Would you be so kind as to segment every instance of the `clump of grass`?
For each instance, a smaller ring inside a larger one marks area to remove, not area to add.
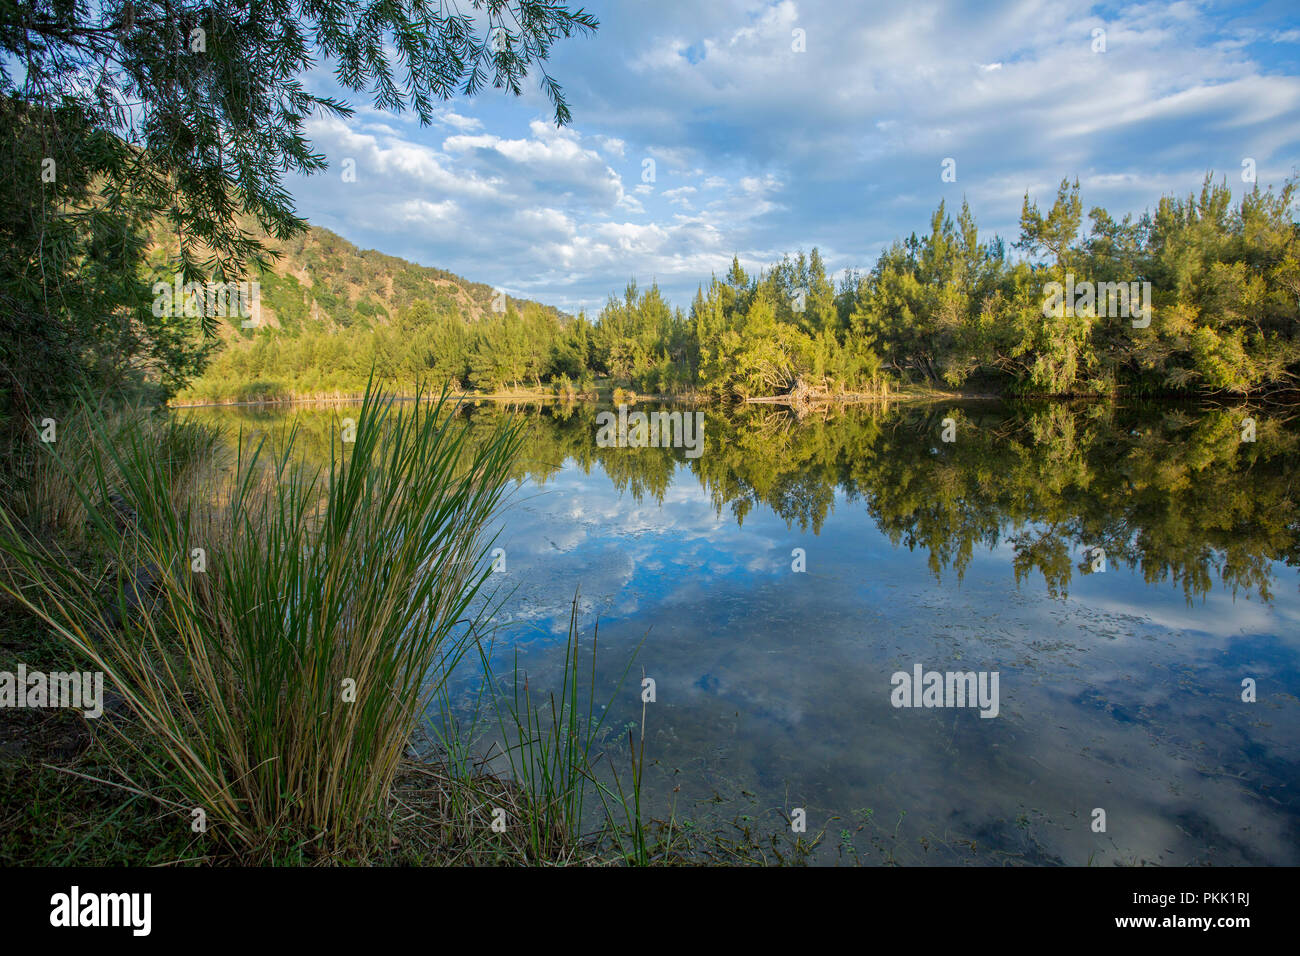
[[[615,772],[612,779],[617,793],[617,801],[612,802],[607,798],[615,795],[608,787],[602,788],[602,799],[609,822],[607,833],[614,841],[627,863],[644,867],[651,863],[651,849],[647,837],[647,828],[643,821],[642,792],[645,764],[646,703],[643,697],[639,741],[631,727],[628,728],[628,741],[631,769],[631,781],[628,790],[623,789],[621,777]],[[615,820],[612,810],[615,806],[621,811],[622,820]],[[672,845],[671,826],[667,838],[667,844]]]
[[[240,453],[228,481],[178,500],[152,438],[136,424],[113,435],[103,415],[88,411],[95,434],[78,500],[110,560],[91,572],[72,566],[0,513],[0,548],[21,573],[3,586],[102,670],[152,744],[135,750],[152,796],[175,809],[187,826],[200,810],[210,835],[247,856],[278,856],[286,845],[312,844],[325,854],[356,846],[382,814],[411,733],[439,680],[459,656],[474,622],[468,610],[488,574],[489,529],[503,498],[519,435],[508,425],[472,448],[446,397],[395,411],[394,402],[368,391],[355,422],[355,435],[334,434],[329,468],[312,474],[296,464],[293,431],[276,454],[263,443]],[[135,515],[135,526],[122,534],[110,502],[116,494]]]
[[[608,783],[598,771],[603,724],[613,701],[598,710],[595,697],[598,630],[593,634],[589,661],[580,662],[579,599],[574,595],[558,689],[538,694],[515,653],[513,672],[503,690],[493,672],[490,644],[478,643],[483,674],[476,698],[458,714],[445,692],[440,695],[438,713],[428,726],[441,758],[436,776],[443,779],[444,819],[463,835],[465,842],[509,862],[560,864],[605,862],[604,843],[612,820],[608,811],[592,820],[590,794],[610,792]],[[473,755],[482,731],[493,740],[483,757]],[[505,829],[490,831],[491,811],[504,811]],[[625,682],[631,659],[611,693],[616,696]]]
[[[94,472],[96,459],[104,470],[105,484],[112,491],[120,485],[113,458],[106,451],[132,434],[151,453],[166,476],[170,495],[184,494],[191,490],[203,467],[212,461],[222,439],[218,428],[159,413],[144,404],[94,405],[85,397],[53,422],[53,442],[33,442],[24,448],[22,458],[3,474],[3,495],[15,517],[30,533],[45,535],[73,547],[84,545],[89,521],[84,499],[85,479]],[[121,509],[123,502],[115,494],[107,503]]]
[[[583,683],[580,667],[577,619],[579,599],[574,595],[559,690],[543,695],[536,705],[528,676],[520,674],[517,651],[509,698],[493,698],[512,780],[518,784],[526,797],[527,812],[523,819],[530,855],[536,859],[554,859],[582,845],[584,817],[589,789],[600,788],[593,766],[600,756],[592,753],[609,707],[602,708],[598,717],[595,703],[597,627],[593,640],[585,692],[579,689]],[[616,695],[626,676],[626,671],[614,691]]]

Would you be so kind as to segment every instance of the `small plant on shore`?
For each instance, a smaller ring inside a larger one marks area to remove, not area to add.
[[[509,698],[497,701],[497,715],[511,777],[526,794],[530,812],[525,821],[530,851],[536,859],[551,859],[584,843],[584,826],[589,824],[589,795],[609,793],[608,785],[598,777],[597,767],[601,754],[595,752],[606,715],[610,712],[612,701],[597,710],[595,694],[598,629],[593,634],[589,666],[584,691],[577,630],[578,597],[574,595],[559,690],[545,694],[537,704],[529,678],[519,671],[517,651]],[[632,663],[631,657],[614,689],[615,696],[622,687]],[[607,808],[599,827],[603,832],[612,821]]]

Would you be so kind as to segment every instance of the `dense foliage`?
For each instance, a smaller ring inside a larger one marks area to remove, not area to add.
[[[454,302],[418,297],[367,326],[331,314],[285,333],[268,329],[219,357],[190,395],[217,400],[260,395],[360,390],[372,365],[384,379],[404,388],[420,380],[447,381],[491,392],[544,387],[582,391],[599,377],[644,394],[705,393],[728,400],[801,391],[813,394],[877,393],[907,386],[1050,395],[1137,393],[1247,393],[1295,386],[1300,365],[1300,230],[1291,213],[1297,182],[1287,182],[1280,191],[1253,189],[1234,202],[1229,187],[1207,178],[1198,195],[1161,198],[1153,212],[1117,221],[1100,206],[1091,210],[1085,231],[1078,183],[1064,182],[1046,213],[1026,195],[1014,256],[1001,238],[982,239],[967,203],[954,221],[941,202],[926,233],[891,244],[867,274],[848,272],[834,285],[816,248],[751,277],[735,259],[728,273],[699,288],[688,315],[669,306],[656,286],[629,284],[622,298],[611,297],[594,321],[566,317],[533,303],[513,303],[502,313],[472,312]],[[1062,288],[1060,309],[1051,309],[1053,282]]]

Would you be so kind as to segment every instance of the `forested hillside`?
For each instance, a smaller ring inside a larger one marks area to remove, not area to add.
[[[486,284],[473,282],[445,270],[423,266],[372,250],[363,250],[327,229],[315,226],[285,242],[267,241],[267,245],[281,256],[269,267],[256,273],[261,285],[262,326],[300,333],[315,323],[334,331],[388,324],[403,306],[417,300],[427,302],[433,315],[455,316],[472,322],[490,315],[498,291]],[[518,307],[540,305],[504,295],[500,301]],[[227,327],[251,339],[253,331],[232,320]],[[560,311],[541,305],[542,310],[558,318]]]
[[[412,381],[421,370],[425,379],[465,378],[461,369],[440,363],[437,358],[493,329],[515,326],[523,320],[558,327],[569,319],[559,310],[536,302],[514,298],[486,284],[473,282],[445,270],[423,266],[372,250],[363,250],[327,229],[312,227],[287,241],[264,240],[278,256],[265,267],[249,270],[259,287],[257,316],[250,320],[237,313],[221,316],[215,325],[219,340],[203,375],[184,393],[185,397],[218,400],[261,398],[355,390],[363,386],[373,363],[381,379]],[[155,274],[163,277],[170,244],[158,233],[151,256]]]

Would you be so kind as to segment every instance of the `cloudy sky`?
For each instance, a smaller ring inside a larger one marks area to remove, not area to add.
[[[696,287],[738,257],[756,270],[789,253],[820,247],[830,269],[869,268],[884,245],[926,225],[937,202],[969,200],[982,230],[1015,238],[1023,193],[1048,200],[1063,176],[1080,178],[1085,206],[1140,213],[1166,192],[1191,192],[1211,169],[1241,189],[1243,159],[1253,159],[1260,184],[1279,184],[1300,169],[1300,10],[1292,1],[1259,3],[1159,2],[1099,6],[1073,0],[850,2],[839,0],[596,0],[584,6],[602,22],[598,33],[557,44],[548,68],[565,88],[574,123],[557,131],[549,105],[531,80],[519,99],[494,90],[450,101],[434,124],[375,111],[353,94],[354,118],[313,120],[308,133],[331,164],[330,173],[290,181],[301,215],[357,243],[565,308],[593,312],[630,279],[658,283],[673,303],[688,308]],[[327,65],[308,78],[316,92],[337,94]],[[356,182],[341,181],[346,159],[355,160]],[[949,158],[957,181],[941,176]]]

